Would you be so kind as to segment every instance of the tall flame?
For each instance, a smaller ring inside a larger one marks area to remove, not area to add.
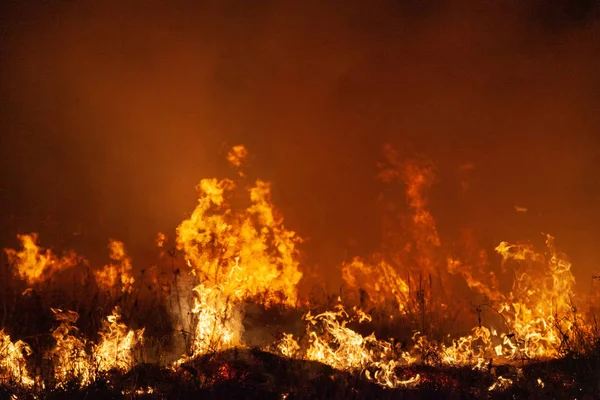
[[[184,252],[189,266],[201,283],[195,290],[197,295],[193,312],[197,320],[194,354],[201,354],[211,347],[207,341],[216,336],[221,344],[217,347],[237,345],[241,336],[241,314],[235,309],[242,300],[260,297],[260,301],[267,305],[280,302],[293,307],[297,301],[296,287],[302,276],[299,269],[297,245],[301,240],[296,233],[285,228],[281,217],[272,205],[270,184],[259,180],[248,190],[250,203],[245,209],[235,210],[227,200],[233,198],[236,185],[232,180],[203,179],[198,186],[199,198],[197,207],[188,219],[183,221],[177,230],[177,247]],[[245,153],[238,149],[234,154]]]

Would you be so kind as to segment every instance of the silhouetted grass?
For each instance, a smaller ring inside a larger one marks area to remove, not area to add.
[[[110,293],[97,285],[89,268],[82,266],[58,273],[42,283],[31,287],[12,277],[10,265],[4,265],[1,273],[0,326],[15,340],[25,340],[34,351],[28,358],[28,368],[32,375],[45,378],[47,386],[34,389],[38,399],[132,399],[240,398],[275,399],[478,399],[530,398],[534,399],[559,398],[600,398],[600,343],[597,332],[590,336],[577,331],[564,338],[564,358],[543,362],[531,361],[518,367],[490,365],[489,369],[478,371],[467,368],[456,368],[415,365],[397,370],[400,376],[422,376],[418,387],[387,389],[373,383],[360,374],[336,370],[317,362],[284,358],[258,349],[273,343],[281,332],[290,332],[302,342],[306,324],[300,317],[310,309],[313,313],[332,309],[338,301],[337,296],[323,296],[317,292],[308,303],[315,305],[290,309],[281,302],[266,308],[260,298],[250,299],[246,305],[244,341],[257,348],[227,350],[200,357],[173,368],[167,366],[187,351],[191,333],[175,328],[174,315],[181,306],[173,303],[174,299],[183,302],[190,288],[180,287],[179,272],[171,266],[156,279],[142,273],[137,276],[132,293]],[[58,325],[50,308],[76,311],[80,317],[76,324],[84,337],[96,341],[102,321],[118,305],[125,323],[132,329],[145,328],[144,343],[135,353],[138,364],[128,373],[111,372],[102,375],[91,385],[81,389],[75,382],[59,389],[51,384],[51,363],[46,354],[54,345],[51,332]],[[363,303],[374,318],[370,323],[348,325],[365,335],[375,331],[378,338],[393,339],[401,347],[406,345],[421,322],[418,315],[410,314],[389,319],[398,305],[390,304],[377,307]],[[4,381],[0,386],[0,399],[28,399],[33,393]],[[499,375],[514,382],[508,389],[488,391]],[[440,325],[434,316],[428,316],[429,324]],[[154,393],[136,392],[151,387]],[[179,315],[184,319],[191,315]]]

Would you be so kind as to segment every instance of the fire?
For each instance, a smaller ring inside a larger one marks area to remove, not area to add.
[[[318,324],[322,325],[323,330],[322,334],[315,329],[309,329],[310,342],[310,346],[307,352],[307,358],[313,360],[323,362],[337,369],[344,370],[363,370],[372,360],[372,350],[368,348],[371,344],[376,346],[379,344],[373,335],[365,337],[346,326],[348,321],[348,315],[344,310],[342,306],[338,306],[335,312],[329,311],[313,316],[309,313],[305,316],[305,320],[314,327]]]
[[[286,356],[295,356],[321,362],[339,370],[364,373],[365,378],[391,388],[415,384],[420,380],[418,375],[405,380],[397,376],[396,367],[411,364],[416,360],[407,353],[397,352],[392,343],[376,339],[375,335],[364,336],[347,326],[349,322],[355,321],[359,323],[371,320],[370,316],[360,309],[353,309],[355,317],[351,318],[342,305],[338,304],[335,311],[327,311],[313,316],[309,311],[303,318],[308,322],[307,331],[309,338],[309,345],[304,354],[300,353],[300,347],[290,334],[285,334],[278,347],[279,351]]]
[[[203,179],[198,186],[199,197],[198,205],[190,217],[177,228],[177,247],[184,252],[188,264],[200,283],[193,291],[197,294],[193,313],[197,321],[193,349],[195,355],[240,344],[242,330],[240,304],[244,299],[255,299],[267,305],[278,303],[294,306],[297,301],[297,285],[302,276],[299,267],[297,245],[301,240],[296,233],[285,228],[281,217],[272,205],[269,184],[259,180],[249,190],[249,204],[245,209],[235,210],[228,200],[232,198],[237,185],[231,180]]]
[[[161,232],[160,231],[157,235],[156,243],[157,247],[162,248],[167,240],[167,238],[165,234]]]
[[[502,377],[502,376],[497,377],[497,381],[492,384],[488,389],[488,391],[500,390],[504,390],[510,387],[513,383],[512,379]]]
[[[131,274],[132,268],[131,260],[126,254],[123,242],[110,239],[109,243],[110,259],[114,261],[113,263],[107,265],[101,270],[97,271],[95,275],[98,283],[107,290],[114,290],[119,287],[121,291],[125,293],[131,293],[133,284],[135,280]]]
[[[564,255],[558,253],[554,246],[554,237],[546,235],[547,254],[536,253],[530,245],[525,244],[513,245],[503,242],[495,249],[503,258],[503,268],[513,267],[515,275],[513,289],[506,298],[502,310],[519,343],[512,343],[510,356],[516,355],[514,349],[520,349],[527,358],[554,357],[559,355],[560,347],[564,338],[562,332],[569,332],[573,326],[574,318],[564,318],[574,316],[572,300],[573,296],[572,290],[575,280],[570,270],[571,265]]]
[[[89,354],[90,343],[81,336],[78,329],[75,324],[79,317],[78,313],[71,311],[64,311],[60,309],[52,309],[56,319],[61,324],[51,333],[55,341],[55,346],[50,352],[49,356],[53,363],[54,379],[58,388],[74,381],[83,386],[89,385],[95,378],[95,372],[92,363],[92,359]]]
[[[468,231],[455,243],[445,243],[428,205],[427,192],[436,180],[433,164],[422,160],[415,162],[400,161],[397,152],[386,147],[386,163],[381,165],[381,180],[404,185],[406,213],[390,217],[381,248],[370,257],[354,257],[341,264],[341,275],[345,284],[334,308],[299,300],[298,285],[302,278],[298,249],[303,239],[284,225],[284,220],[272,201],[270,184],[259,179],[245,187],[230,179],[202,179],[197,187],[199,201],[190,216],[176,228],[175,248],[169,251],[174,277],[172,287],[162,278],[159,292],[176,293],[178,306],[170,309],[187,341],[186,356],[176,355],[167,362],[173,372],[195,357],[244,346],[244,311],[247,303],[257,303],[267,308],[277,306],[304,315],[305,336],[282,333],[276,342],[262,347],[285,357],[317,361],[342,371],[347,371],[388,388],[417,385],[424,379],[419,374],[405,372],[414,365],[471,367],[482,372],[496,365],[559,357],[591,336],[590,323],[576,310],[574,293],[575,281],[568,258],[556,249],[553,236],[545,235],[545,249],[540,251],[530,244],[501,242],[490,254],[478,247]],[[0,379],[30,388],[39,382],[50,387],[65,387],[72,382],[84,388],[111,371],[127,372],[137,365],[136,350],[144,344],[145,329],[132,330],[121,321],[121,310],[137,312],[132,262],[121,241],[109,240],[110,263],[94,272],[95,280],[111,303],[112,314],[105,316],[95,341],[78,330],[79,313],[52,307],[57,326],[51,332],[54,346],[39,353],[53,366],[49,377],[29,375],[27,365],[33,349],[22,340],[14,341],[0,330]],[[37,234],[19,235],[23,250],[6,250],[14,275],[31,286],[45,281],[55,273],[86,262],[72,252],[60,257],[37,246]],[[241,177],[248,153],[244,146],[236,146],[227,153],[227,160]],[[180,295],[175,257],[181,253],[188,268],[181,280],[190,285]],[[235,364],[222,364],[212,379],[235,379]],[[488,391],[507,389],[514,381],[499,375]],[[147,282],[150,292],[159,284],[157,263],[151,275],[136,282]],[[164,257],[167,235],[158,232],[156,243]],[[153,386],[137,386],[130,393],[155,393]],[[499,262],[500,272],[493,269],[494,256]],[[402,205],[393,204],[389,207],[395,213]],[[539,377],[538,386],[544,388],[544,382]]]
[[[129,371],[135,364],[133,353],[134,347],[142,343],[143,339],[144,329],[138,330],[131,330],[124,324],[120,321],[121,317],[119,308],[115,308],[112,314],[107,317],[103,322],[103,326],[99,333],[101,339],[97,346],[95,346],[93,352],[96,365],[99,372],[105,372],[114,369],[124,372]]]
[[[438,355],[440,364],[451,366],[470,366],[476,369],[481,369],[485,367],[489,361],[491,352],[491,333],[489,329],[485,327],[474,327],[471,334],[454,339],[448,344],[429,341],[427,337],[421,336],[417,332],[414,337],[415,341],[415,349],[422,355],[422,360],[425,363],[435,363],[427,357],[423,357],[429,353]]]
[[[97,345],[81,337],[78,329],[75,325],[80,316],[75,312],[52,309],[60,325],[53,331],[52,335],[55,340],[55,346],[50,353],[50,357],[53,361],[54,369],[54,376],[57,386],[61,387],[70,382],[76,381],[80,386],[87,386],[95,380],[100,373],[115,369],[125,373],[134,365],[134,361],[132,352],[134,347],[142,342],[144,330],[128,330],[127,326],[119,322],[120,317],[119,310],[115,309],[112,314],[106,318],[99,333],[100,341]]]
[[[405,246],[387,246],[374,265],[367,265],[358,258],[342,266],[342,275],[349,288],[359,288],[367,293],[371,302],[380,307],[387,301],[394,300],[400,315],[406,315],[408,322],[428,330],[427,317],[434,314],[444,317],[448,299],[444,292],[444,286],[452,287],[450,276],[461,277],[473,292],[483,296],[481,307],[489,308],[499,314],[506,326],[506,331],[498,336],[497,331],[481,325],[481,319],[471,334],[454,339],[448,344],[430,339],[420,334],[415,336],[414,353],[435,353],[442,363],[454,365],[471,365],[475,368],[482,368],[492,358],[502,358],[507,361],[523,358],[549,358],[559,356],[561,348],[577,320],[572,303],[574,281],[570,264],[564,255],[556,252],[553,237],[546,235],[546,253],[539,253],[531,245],[502,242],[495,251],[502,256],[502,268],[506,271],[512,270],[514,274],[513,288],[508,294],[500,291],[493,271],[483,272],[488,260],[485,254],[472,250],[471,262],[465,262],[446,250],[438,235],[433,217],[428,210],[424,192],[434,182],[433,167],[427,163],[400,163],[393,149],[386,148],[388,165],[382,166],[381,178],[388,182],[400,180],[406,184],[406,198],[412,218],[400,220],[407,227],[408,237],[404,237]],[[434,282],[439,282],[439,293],[435,293]],[[465,307],[455,300],[455,307]],[[416,283],[414,276],[420,277]],[[391,237],[398,241],[398,236]]]
[[[294,339],[292,334],[284,333],[281,339],[277,345],[277,349],[280,353],[286,357],[292,358],[296,357],[296,356],[300,349],[298,342]]]
[[[227,161],[233,166],[238,168],[242,166],[243,163],[248,155],[248,151],[243,145],[237,145],[232,147],[232,148],[227,154]]]
[[[240,340],[243,329],[240,312],[235,303],[227,298],[217,285],[207,289],[204,285],[200,285],[193,289],[197,295],[194,299],[195,303],[192,312],[197,320],[195,328],[194,337],[191,350],[193,356],[226,349],[235,346],[240,345]]]
[[[56,272],[72,267],[78,264],[81,260],[74,252],[70,252],[59,258],[49,249],[44,250],[37,245],[38,235],[35,233],[29,234],[17,235],[23,247],[23,251],[18,251],[11,249],[4,249],[12,266],[16,268],[15,273],[18,277],[24,280],[30,285],[44,281]]]
[[[10,336],[6,334],[3,330],[0,330],[0,382],[9,383],[16,383],[26,387],[30,387],[34,384],[34,380],[29,375],[26,365],[26,357],[32,354],[31,348],[25,342],[21,341],[12,342]]]
[[[398,275],[398,271],[384,260],[380,260],[375,266],[368,265],[358,257],[350,262],[342,264],[342,277],[351,289],[363,289],[372,296],[369,298],[377,304],[383,304],[388,301],[394,301],[395,308],[402,314],[406,313],[410,297],[409,292],[409,287],[406,281]]]
[[[545,385],[542,379],[540,378],[538,378],[537,381],[538,386],[541,386],[539,387],[544,388],[545,386]]]

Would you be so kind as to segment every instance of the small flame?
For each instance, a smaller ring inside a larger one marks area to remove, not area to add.
[[[505,378],[501,376],[498,376],[497,381],[492,384],[488,389],[488,391],[500,390],[504,390],[509,388],[513,383],[512,379]]]
[[[51,250],[42,250],[37,244],[38,236],[35,232],[31,234],[17,235],[23,247],[23,251],[18,251],[11,249],[4,249],[7,255],[10,263],[16,268],[16,275],[31,285],[43,281],[56,272],[72,267],[78,264],[81,260],[74,252],[70,252],[60,258],[53,254]]]
[[[138,330],[129,330],[127,326],[119,321],[121,317],[119,308],[115,308],[112,314],[103,321],[103,327],[99,333],[101,338],[100,342],[94,349],[94,358],[99,372],[108,371],[114,369],[124,372],[128,371],[135,365],[132,351],[135,346],[143,342],[143,337],[144,329]]]
[[[248,155],[248,151],[246,149],[243,145],[237,145],[232,147],[232,148],[227,154],[227,160],[229,164],[238,169],[238,173],[241,177],[245,176],[241,168]]]
[[[112,291],[118,288],[124,293],[131,293],[133,284],[135,280],[131,274],[132,268],[131,260],[126,254],[123,242],[111,239],[109,242],[110,258],[114,262],[107,265],[101,270],[95,273],[96,279],[99,284],[107,290]]]
[[[160,232],[157,235],[156,243],[157,247],[162,248],[164,245],[167,239],[167,237],[164,233]]]

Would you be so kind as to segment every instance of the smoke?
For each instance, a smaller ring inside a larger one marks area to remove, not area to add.
[[[201,178],[233,173],[222,159],[230,144],[244,143],[251,154],[248,174],[274,182],[274,201],[284,213],[287,226],[308,237],[306,262],[320,275],[338,277],[340,260],[371,252],[380,245],[380,196],[394,191],[375,180],[383,144],[392,144],[403,158],[424,154],[435,163],[439,181],[431,193],[431,213],[438,219],[440,234],[450,236],[467,226],[474,229],[489,248],[504,240],[528,239],[547,231],[557,237],[557,245],[572,256],[577,279],[587,281],[600,254],[594,243],[600,232],[598,173],[600,166],[599,103],[598,8],[593,1],[504,2],[430,1],[249,2],[237,1],[161,2],[14,2],[7,6],[1,21],[1,101],[2,241],[14,240],[16,232],[39,231],[42,245],[69,245],[104,255],[109,236],[125,242],[135,261],[143,259],[157,232],[171,230],[195,207],[195,185]],[[515,206],[527,208],[528,212],[515,212]]]

